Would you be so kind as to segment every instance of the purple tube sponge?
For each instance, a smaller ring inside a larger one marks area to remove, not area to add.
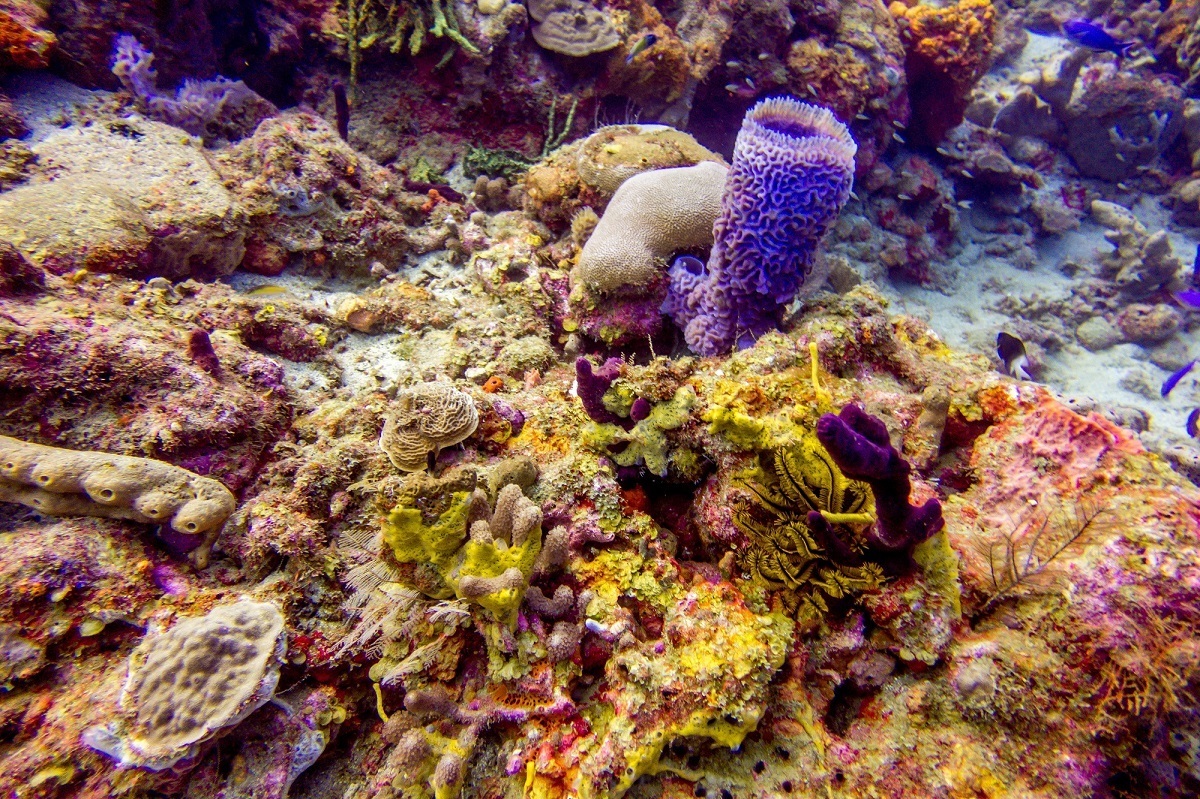
[[[586,357],[579,357],[576,362],[576,392],[588,415],[594,422],[615,424],[628,431],[633,427],[635,421],[617,415],[604,405],[603,397],[611,385],[619,377],[622,360],[618,358],[610,358],[601,366],[595,369]]]
[[[911,466],[891,444],[885,424],[856,405],[848,405],[842,409],[839,415],[825,414],[818,420],[816,432],[818,438],[845,476],[866,482],[874,494],[877,520],[868,536],[868,547],[873,550],[899,556],[906,562],[913,547],[940,531],[944,525],[940,501],[933,499],[918,507],[909,504]]]
[[[783,312],[811,273],[818,243],[850,195],[857,148],[847,129],[829,110],[787,97],[763,100],[749,110],[738,135],[718,217],[713,227],[715,242],[704,274],[696,275],[693,259],[678,259],[669,271],[671,288],[663,308],[685,332],[687,343],[697,354],[712,355],[751,345],[758,336],[777,327]]]

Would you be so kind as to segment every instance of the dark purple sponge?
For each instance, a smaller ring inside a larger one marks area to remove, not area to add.
[[[576,361],[576,392],[588,416],[595,422],[615,424],[628,431],[634,426],[634,421],[620,416],[609,410],[603,403],[603,397],[611,385],[620,376],[621,358],[611,358],[599,367],[593,367],[589,359],[581,356]]]
[[[911,467],[891,444],[885,424],[856,405],[847,405],[838,415],[825,414],[818,420],[816,432],[818,438],[845,476],[866,482],[874,494],[877,520],[868,536],[869,549],[889,553],[907,561],[913,547],[940,531],[944,525],[940,501],[933,499],[918,507],[909,504]]]
[[[826,109],[786,97],[761,101],[748,111],[738,136],[723,195],[721,212],[714,226],[714,244],[705,272],[696,274],[694,259],[678,259],[669,271],[672,285],[663,309],[684,330],[689,348],[702,355],[715,355],[752,344],[757,337],[777,327],[783,312],[811,273],[818,243],[851,194],[856,146],[847,128]]]

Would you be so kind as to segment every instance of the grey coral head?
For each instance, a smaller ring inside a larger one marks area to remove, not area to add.
[[[583,2],[574,2],[546,13],[541,21],[532,26],[533,39],[543,48],[569,56],[581,57],[613,49],[619,45],[621,39],[607,14]]]

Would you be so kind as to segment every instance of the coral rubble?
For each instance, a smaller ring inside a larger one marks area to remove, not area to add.
[[[0,1],[0,298],[0,796],[261,799],[988,796],[1193,796],[1200,790],[1200,454],[1195,363],[1200,273],[1188,267],[1200,212],[1197,4],[1000,2],[716,0],[337,0],[165,3]],[[1011,341],[1025,349],[1024,369],[1008,364]]]

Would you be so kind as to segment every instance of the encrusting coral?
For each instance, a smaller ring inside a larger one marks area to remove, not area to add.
[[[444,383],[425,383],[399,391],[392,412],[387,417],[380,439],[380,446],[394,466],[403,471],[418,471],[426,468],[431,456],[435,458],[440,450],[462,442],[474,432],[479,422],[478,412],[470,396]]]
[[[82,515],[129,519],[148,524],[163,524],[186,536],[212,534],[205,543],[197,536],[190,547],[204,546],[199,558],[207,559],[207,549],[220,526],[236,507],[236,498],[221,482],[158,460],[95,452],[82,452],[29,443],[0,435],[0,501],[17,502],[49,515]]]
[[[194,753],[199,745],[223,729],[237,724],[273,697],[287,640],[282,613],[274,603],[245,600],[217,607],[205,615],[180,620],[166,632],[151,629],[131,656],[120,702],[121,718],[105,726],[93,727],[84,733],[84,742],[126,764],[157,770],[166,769]]]

